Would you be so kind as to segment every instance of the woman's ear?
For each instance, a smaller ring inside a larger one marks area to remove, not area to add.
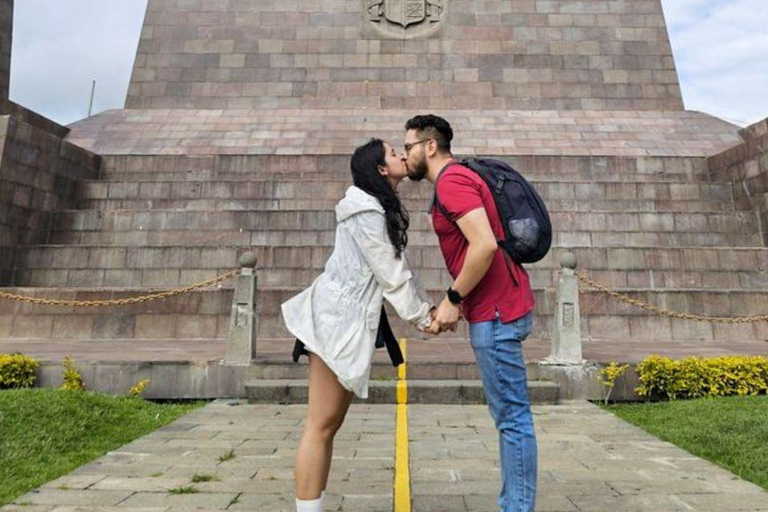
[[[386,167],[380,165],[376,167],[378,171],[382,176],[387,177],[388,175],[388,171],[386,168]]]

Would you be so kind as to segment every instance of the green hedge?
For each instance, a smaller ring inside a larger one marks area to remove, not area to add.
[[[642,396],[650,398],[684,399],[691,398],[725,396],[740,396],[766,394],[768,390],[768,358],[760,356],[731,356],[710,358],[692,357],[679,360],[653,355],[642,361],[636,368],[641,384],[636,390]]]
[[[13,389],[33,387],[36,381],[36,371],[39,366],[39,362],[31,357],[16,353],[18,354],[0,354],[0,389]]]

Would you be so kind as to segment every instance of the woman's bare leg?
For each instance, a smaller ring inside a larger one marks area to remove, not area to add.
[[[296,497],[300,500],[317,500],[326,486],[331,463],[334,437],[343,422],[352,399],[353,394],[342,387],[335,375],[321,359],[314,354],[310,354],[309,397],[308,412],[304,431],[298,448],[295,471],[296,489]]]
[[[333,445],[334,439],[331,439],[330,444],[330,449],[327,454],[326,463],[325,469],[323,473],[324,476],[321,487],[321,490],[325,490],[327,488],[327,484],[331,466],[332,460]],[[346,403],[344,406],[344,410],[343,415],[345,417],[349,407],[354,397],[354,394],[350,392],[347,392],[347,396]]]

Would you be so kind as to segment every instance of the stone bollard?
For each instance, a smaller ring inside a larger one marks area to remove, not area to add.
[[[227,365],[250,365],[256,355],[256,339],[257,327],[256,304],[257,281],[255,273],[257,259],[255,253],[247,252],[240,256],[239,262],[242,269],[240,275],[236,277],[232,306],[231,320],[227,343],[227,352],[223,363]]]
[[[556,292],[556,307],[552,343],[552,353],[545,361],[550,364],[583,365],[580,326],[579,291],[578,280],[574,273],[577,263],[575,255],[569,252],[561,255],[560,260],[561,269],[559,274]]]

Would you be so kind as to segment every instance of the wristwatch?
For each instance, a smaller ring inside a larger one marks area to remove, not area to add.
[[[464,299],[464,298],[460,293],[456,291],[451,287],[447,290],[447,295],[450,302],[455,305],[459,305]]]

